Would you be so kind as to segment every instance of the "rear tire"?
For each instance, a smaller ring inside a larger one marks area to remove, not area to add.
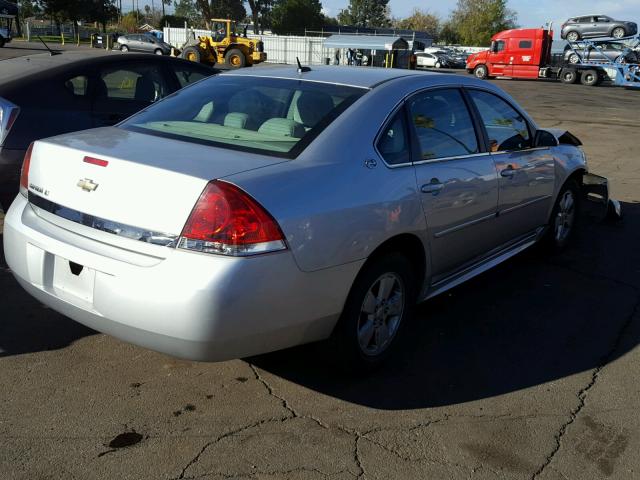
[[[329,346],[339,367],[354,372],[367,372],[379,367],[397,347],[403,327],[410,321],[417,293],[415,277],[410,261],[402,254],[393,252],[377,259],[370,260],[363,268],[354,282],[342,313],[329,342]]]
[[[573,69],[567,69],[562,72],[560,78],[561,82],[567,84],[575,84],[577,81],[579,76],[577,71]]]
[[[484,80],[488,78],[488,71],[486,66],[484,65],[477,65],[473,71],[473,73],[476,78]]]
[[[559,253],[567,247],[574,236],[578,223],[580,211],[580,189],[578,183],[574,180],[570,178],[563,186],[557,198],[549,221],[548,228],[541,242],[544,249],[551,253]]]
[[[575,31],[572,31],[567,33],[566,38],[567,41],[574,42],[580,40],[580,35],[579,33]]]
[[[597,86],[600,82],[600,77],[598,71],[592,69],[586,70],[582,72],[581,79],[581,83],[586,86]]]
[[[120,50],[125,53],[129,51],[129,47],[126,45],[121,45]]]
[[[0,48],[4,47],[5,43],[5,39],[2,37],[0,37]]]
[[[246,58],[243,52],[239,49],[230,49],[225,55],[225,62],[229,67],[234,68],[241,68],[246,66]]]
[[[617,27],[612,30],[611,35],[614,38],[618,39],[623,38],[626,36],[626,32],[624,28],[622,27]]]
[[[435,63],[435,68],[439,69],[440,68],[442,67],[441,63],[439,61]]]

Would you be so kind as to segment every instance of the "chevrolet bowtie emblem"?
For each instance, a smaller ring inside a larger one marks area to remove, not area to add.
[[[84,178],[85,179],[80,179],[77,184],[77,186],[83,189],[84,191],[91,192],[97,189],[98,185],[98,184],[94,182],[90,179]]]

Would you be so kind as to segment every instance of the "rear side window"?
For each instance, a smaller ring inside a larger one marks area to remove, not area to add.
[[[487,92],[475,90],[470,90],[469,92],[480,114],[483,123],[487,132],[489,143],[489,148],[491,152],[521,150],[531,147],[531,137],[529,128],[527,123],[523,116],[504,100],[497,96]]]
[[[220,75],[179,91],[169,99],[127,120],[121,127],[148,134],[235,149],[269,153],[290,158],[297,156],[308,143],[331,123],[341,113],[358,98],[365,93],[367,89],[316,82],[235,75]]]
[[[84,96],[87,94],[89,78],[85,75],[78,75],[65,81],[64,85],[67,91],[76,96]]]
[[[530,40],[521,40],[519,43],[519,48],[522,49],[531,49],[532,47],[532,41]]]
[[[376,145],[379,152],[386,162],[391,165],[407,163],[411,162],[409,139],[406,124],[404,109],[401,109],[387,125],[383,130]]]
[[[409,101],[409,109],[410,115],[420,147],[421,160],[428,160],[474,154],[479,152],[477,139],[470,114],[459,90],[455,89],[445,89],[418,94]]]
[[[156,65],[129,65],[131,66],[105,68],[99,74],[96,97],[101,98],[131,100],[150,103],[157,101],[170,93],[167,85],[159,69]]]

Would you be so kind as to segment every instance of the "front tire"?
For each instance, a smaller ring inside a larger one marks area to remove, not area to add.
[[[197,63],[201,63],[201,55],[200,51],[197,47],[191,46],[187,46],[189,47],[184,48],[181,54],[181,58]]]
[[[391,253],[368,262],[355,280],[338,323],[335,328],[330,341],[333,352],[340,367],[354,371],[369,371],[378,367],[384,362],[397,346],[400,338],[400,333],[411,317],[416,297],[416,282],[411,264],[405,256],[399,253]]]
[[[558,253],[562,251],[567,247],[574,236],[578,221],[580,210],[580,189],[578,183],[574,180],[570,180],[565,183],[558,195],[550,219],[547,231],[542,241],[545,248],[552,253]]]
[[[626,32],[624,28],[622,27],[617,27],[612,30],[611,36],[614,38],[618,39],[623,38],[626,36]]]
[[[439,61],[435,63],[435,68],[438,69],[442,67],[441,63]]]
[[[488,77],[488,71],[486,66],[484,65],[480,65],[476,66],[473,72],[475,77],[479,79],[486,80]]]
[[[574,64],[576,64],[580,62],[580,57],[576,54],[574,53],[569,56],[569,63]]]
[[[4,38],[0,36],[0,48],[4,47],[5,43],[5,39]]]
[[[126,45],[121,45],[120,50],[125,53],[129,51],[129,47]]]
[[[163,51],[160,49],[156,49],[154,52],[155,55],[163,55]]]

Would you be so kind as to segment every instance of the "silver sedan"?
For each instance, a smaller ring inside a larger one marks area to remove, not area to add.
[[[5,218],[4,245],[7,262],[20,284],[41,302],[81,323],[127,341],[183,358],[215,361],[246,356],[330,338],[332,355],[348,366],[367,368],[379,365],[396,346],[416,302],[431,298],[490,268],[540,241],[552,249],[563,249],[571,238],[585,185],[597,185],[606,201],[606,182],[587,173],[585,157],[578,140],[566,132],[540,129],[515,101],[497,87],[474,78],[398,70],[319,67],[299,72],[291,66],[238,71],[203,80],[170,96],[115,127],[90,130],[37,141],[27,150],[21,178],[21,190]]]

